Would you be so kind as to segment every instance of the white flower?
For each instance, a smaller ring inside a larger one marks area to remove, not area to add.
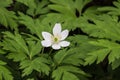
[[[53,35],[49,34],[51,33],[46,32],[42,32],[42,35],[44,39],[45,40],[41,41],[42,46],[47,47],[53,46],[52,47],[53,49],[57,49],[56,50],[61,48],[62,47],[66,47],[70,45],[70,42],[66,41],[63,40],[66,39],[69,33],[69,31],[67,30],[61,31],[62,29],[61,28],[61,24],[60,23],[56,23],[53,29]]]

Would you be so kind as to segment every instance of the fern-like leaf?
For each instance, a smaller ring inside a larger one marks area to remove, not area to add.
[[[18,23],[17,25],[16,19],[17,21],[17,18],[14,12],[12,11],[8,11],[8,10],[4,8],[0,8],[0,18],[1,16],[0,22],[1,24],[8,28],[9,27],[12,29],[17,29]]]
[[[87,22],[86,24],[86,22],[81,24],[81,26],[80,26],[84,32],[88,33],[89,35],[94,37],[101,38],[105,38],[113,40],[115,40],[119,41],[120,39],[119,34],[120,36],[120,30],[119,32],[120,28],[119,24],[120,24],[118,21],[118,17],[114,16],[104,15],[106,14],[98,16],[97,17],[97,18],[86,19],[89,21],[91,21],[91,23]]]
[[[35,18],[37,16],[41,14],[43,15],[44,14],[48,12],[49,12],[49,8],[45,6],[48,5],[49,1],[47,0],[41,0],[43,1],[35,0],[17,0],[17,2],[19,2],[27,6],[28,8],[26,13],[29,15],[30,15]],[[40,17],[41,17],[41,16],[40,15]]]
[[[16,29],[17,31],[17,25],[18,27],[17,21],[16,23],[17,18],[15,14],[15,12],[7,10],[6,7],[9,7],[11,3],[12,5],[13,1],[11,0],[0,0],[0,15],[1,19],[0,20],[0,24],[1,24],[6,27],[8,28],[9,27],[12,29]]]
[[[5,7],[3,8],[8,7],[9,7],[11,3],[12,5],[13,1],[11,0],[0,0],[0,7]]]
[[[39,54],[39,53],[41,50],[41,45],[40,41],[36,41],[30,40],[27,41],[24,39],[23,38],[20,34],[17,33],[13,34],[9,32],[4,32],[5,36],[6,36],[3,42],[2,43],[3,49],[10,51],[9,55],[8,53],[8,58],[13,59],[15,60],[13,61],[19,61],[23,60],[28,57],[28,58],[32,59],[35,55]],[[28,43],[28,47],[27,45]]]
[[[49,62],[46,58],[42,57],[38,57],[32,60],[26,60],[22,61],[20,65],[21,67],[19,68],[23,69],[23,73],[22,76],[25,76],[31,74],[33,70],[37,70],[36,71],[45,73],[47,76],[49,73],[50,69],[48,65],[46,65],[50,63]]]
[[[37,19],[34,19],[27,15],[22,14],[24,13],[19,13],[20,17],[18,18],[20,19],[19,22],[24,25],[29,29],[32,34],[36,34],[39,38],[40,39],[42,40],[42,37],[41,32],[45,30],[50,30],[50,28],[39,23],[41,22]]]
[[[61,0],[49,0],[55,4],[49,5],[50,8],[54,10],[64,14],[64,15],[68,15],[72,17],[76,17],[76,13],[75,15],[76,10],[78,10],[80,15],[81,15],[82,10],[85,5],[91,1],[92,0],[74,0],[76,1],[70,0],[65,0],[67,1]],[[71,7],[71,5],[72,5],[72,6]]]
[[[106,12],[111,15],[115,15],[119,16],[120,14],[120,0],[115,1],[113,3],[114,7],[110,6],[105,7],[107,6],[99,8],[98,7],[98,11],[105,12]]]
[[[35,0],[15,0],[18,2],[22,3],[27,6],[31,8],[36,8]]]
[[[86,57],[85,61],[86,60],[85,64],[91,64],[96,61],[98,62],[96,63],[98,63],[104,60],[104,59],[108,54],[108,57],[109,63],[113,63],[115,60],[120,58],[120,54],[119,53],[120,49],[120,45],[114,42],[106,40],[99,40],[95,41],[91,41],[90,43],[93,45],[102,47],[103,48],[90,52],[88,55],[90,56]]]
[[[70,66],[61,66],[59,67],[55,70],[53,71],[52,76],[54,79],[55,80],[70,80],[68,79],[75,80],[81,80],[73,73],[80,74],[84,74],[85,76],[85,73],[83,71],[76,67]]]
[[[87,74],[79,68],[77,66],[83,65],[84,62],[82,58],[84,56],[80,53],[79,52],[79,48],[73,48],[69,50],[62,50],[55,54],[54,59],[54,68],[56,69],[53,70],[52,77],[56,80],[69,80],[71,78],[73,80],[79,80],[78,76],[75,74],[78,74],[82,76],[82,75],[87,76],[89,75]],[[70,78],[67,76],[72,76]]]
[[[12,76],[10,71],[4,66],[6,63],[0,60],[0,80],[13,80],[13,76]]]
[[[78,53],[76,53],[77,48],[74,48],[67,51],[65,50],[60,51],[54,56],[54,60],[57,66],[58,65],[67,64],[79,66],[80,64],[84,64],[83,63],[82,59],[80,59],[80,54]]]

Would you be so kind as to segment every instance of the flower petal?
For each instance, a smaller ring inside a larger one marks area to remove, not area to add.
[[[53,49],[57,50],[61,48],[59,44],[53,44],[52,47]]]
[[[67,41],[63,41],[59,43],[61,45],[59,46],[66,47],[70,45],[70,42]]]
[[[42,35],[45,40],[51,40],[52,35],[50,33],[46,32],[42,32]]]
[[[52,42],[48,40],[45,40],[41,41],[42,46],[45,47],[50,47],[52,44]]]
[[[61,32],[61,40],[63,40],[68,36],[69,32],[68,30],[65,30]]]
[[[57,35],[61,33],[61,24],[60,23],[56,23],[53,29],[53,35]]]

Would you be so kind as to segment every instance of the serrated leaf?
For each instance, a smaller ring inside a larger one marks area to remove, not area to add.
[[[75,5],[74,5],[76,9],[77,7],[78,12],[79,10],[81,14],[82,10],[84,7],[86,5],[93,0],[75,0]]]
[[[53,71],[52,76],[54,79],[55,80],[70,80],[68,79],[75,80],[81,80],[73,73],[81,74],[85,75],[85,73],[78,68],[77,67],[69,66],[61,66],[59,67],[55,70]],[[72,77],[69,77],[70,76]]]
[[[64,0],[66,1],[62,0],[50,0],[53,4],[48,5],[48,7],[54,11],[56,12],[49,13],[43,20],[43,24],[45,21],[45,23],[53,25],[54,24],[58,22],[64,23],[63,24],[63,28],[65,28],[69,30],[74,30],[78,27],[79,27],[82,22],[83,22],[82,15],[82,11],[85,5],[89,3],[91,0]],[[51,19],[52,17],[52,21]]]
[[[13,80],[13,76],[12,76],[10,71],[5,67],[0,65],[0,80]]]
[[[5,54],[6,52],[4,50],[0,49],[0,54]]]
[[[10,52],[7,57],[10,59],[14,59],[14,61],[20,61],[26,58],[27,56],[28,54],[29,56],[29,51],[25,41],[21,35],[17,33],[13,34],[9,32],[4,32],[5,37],[3,42],[2,43],[3,49],[6,50],[10,51]]]
[[[6,37],[4,43],[3,41],[4,46],[5,44],[4,49],[8,49],[12,51],[13,50],[14,51],[21,52],[21,51],[27,54],[29,53],[27,46],[25,41],[21,35],[17,33],[13,34],[9,32],[4,32],[4,34]],[[11,46],[6,46],[9,45]],[[9,44],[8,45],[8,43],[9,43]]]
[[[119,61],[120,63],[120,59],[116,59],[112,64],[112,68],[113,70],[119,67],[120,65]]]
[[[88,53],[89,56],[85,58],[85,63],[83,64],[88,65],[89,64],[90,65],[96,61],[97,64],[103,61],[110,51],[109,49],[103,49],[95,51],[94,51],[90,53]]]
[[[21,67],[19,68],[23,69],[23,73],[22,76],[25,76],[31,74],[33,70],[37,70],[36,71],[45,73],[47,76],[49,73],[50,69],[48,65],[46,65],[50,62],[45,58],[43,57],[39,57],[37,58],[36,58],[32,60],[25,60],[20,63],[20,65]]]
[[[25,5],[31,8],[36,8],[35,0],[15,0],[17,1],[24,4]]]
[[[23,53],[19,53],[15,52],[17,53],[9,53],[7,56],[8,59],[13,59],[13,61],[18,62],[18,61],[22,61],[28,57]]]
[[[8,11],[8,10],[4,8],[0,8],[0,18],[1,16],[0,22],[1,24],[8,28],[9,27],[12,29],[17,29],[18,23],[17,25],[16,19],[17,21],[17,18],[14,12],[12,11]]]
[[[60,5],[49,5],[50,8],[60,12],[66,14],[64,15],[68,15],[72,17],[76,17],[74,13],[74,11],[70,10],[69,9],[71,8]]]
[[[10,4],[14,1],[10,0],[0,0],[0,7],[6,7],[10,6]]]
[[[78,76],[73,75],[73,74],[68,72],[64,72],[62,80],[70,80],[68,79],[76,80],[80,80],[76,77]],[[69,77],[68,78],[68,76],[69,76]]]
[[[66,16],[59,13],[60,14],[56,13],[49,13],[51,14],[47,14],[47,16],[41,21],[42,25],[43,23],[44,25],[49,27],[50,26],[54,26],[54,24],[60,22],[58,23],[63,23],[62,26],[63,29],[74,30],[80,26],[81,26],[81,24],[85,21],[83,17],[78,18],[74,17]],[[51,28],[48,30],[49,31]],[[52,17],[52,21],[51,19]],[[46,30],[47,30],[47,29],[46,28]]]
[[[76,13],[75,15],[77,9],[79,13],[79,15],[81,15],[83,7],[92,0],[73,0],[75,1],[71,0],[64,0],[66,1],[62,0],[49,0],[55,4],[52,4],[48,6],[53,10],[57,11],[67,16],[68,16],[68,15],[72,17],[76,17]],[[72,6],[71,7],[71,5],[72,5]]]
[[[96,46],[100,46],[103,48],[96,50],[95,51],[90,53],[91,56],[87,57],[86,56],[86,60],[87,62],[85,63],[89,64],[93,63],[96,59],[98,64],[100,61],[103,61],[107,54],[108,56],[109,63],[113,63],[115,60],[120,58],[120,53],[119,55],[120,49],[120,45],[114,42],[106,40],[99,40],[95,41],[91,41],[90,43]],[[92,61],[89,61],[90,60]]]
[[[24,13],[19,13],[20,17],[18,18],[20,19],[19,22],[24,25],[29,29],[32,34],[36,34],[39,38],[40,39],[42,40],[42,35],[41,37],[42,30],[43,32],[46,26],[44,26],[41,24],[40,23],[40,22],[37,18],[36,20],[32,18],[29,16],[22,14]]]
[[[89,36],[81,35],[76,35],[68,37],[68,41],[69,40],[73,43],[75,44],[76,42],[80,47],[81,44],[87,42],[91,40],[87,37]]]
[[[120,34],[120,30],[119,32],[120,28],[119,24],[120,24],[118,21],[118,17],[114,16],[112,16],[104,14],[104,15],[97,16],[97,18],[86,19],[89,20],[93,23],[88,23],[90,22],[86,23],[86,22],[82,24],[81,24],[80,28],[81,26],[82,30],[91,36],[99,38],[105,38],[113,40],[118,40],[119,42],[120,38],[119,36]],[[115,26],[117,27],[114,27]]]
[[[0,60],[0,65],[5,65],[6,63],[5,62]]]
[[[80,56],[82,55],[80,54],[76,51],[80,49],[74,48],[67,51],[65,50],[60,51],[57,53],[56,54],[54,57],[54,62],[55,60],[56,65],[60,65],[65,64],[75,65],[80,66],[78,65],[83,64],[83,62]]]
[[[89,36],[81,35],[76,35],[68,37],[68,39],[71,43],[71,48],[77,47],[76,48],[78,49],[76,50],[75,48],[76,53],[78,53],[81,57],[82,58],[84,59],[86,55],[92,51],[98,50],[100,47],[92,45],[88,42],[93,41],[94,41],[94,39],[87,37]]]
[[[47,0],[41,0],[43,1],[36,0],[35,3],[36,4],[36,8],[32,7],[29,7],[28,11],[27,9],[27,14],[32,15],[30,16],[34,17],[41,14],[41,15],[45,15],[44,14],[49,12],[49,8],[45,5],[48,5],[49,1]]]
[[[114,7],[112,6],[107,6],[99,8],[98,7],[98,11],[105,12],[106,12],[111,15],[120,15],[120,0],[115,1],[113,3]]]
[[[37,54],[40,53],[42,47],[40,41],[37,42],[33,41],[28,41],[28,44],[30,55],[31,58]]]
[[[40,52],[42,47],[40,41],[36,41],[30,40],[27,41],[24,39],[23,38],[20,34],[17,33],[13,34],[9,32],[4,32],[5,36],[5,38],[2,44],[3,45],[3,49],[10,51],[10,52],[7,57],[10,59],[13,59],[15,61],[21,61],[28,57],[28,58],[32,59],[35,55],[39,54],[39,52]]]

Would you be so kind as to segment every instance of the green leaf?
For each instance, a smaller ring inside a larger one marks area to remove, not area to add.
[[[62,29],[74,30],[80,26],[81,26],[82,23],[85,22],[84,18],[82,17],[77,18],[75,17],[66,16],[59,13],[49,13],[51,14],[47,14],[45,18],[41,21],[42,24],[48,27],[48,29],[44,28],[49,31],[50,31],[51,27],[50,29],[49,26],[53,27],[55,24],[56,23],[61,23],[62,25]]]
[[[86,64],[90,64],[94,62],[96,60],[97,60],[97,64],[98,63],[104,60],[104,59],[108,54],[108,57],[109,63],[113,63],[115,60],[120,58],[120,54],[119,53],[120,49],[120,45],[114,42],[106,40],[99,40],[95,41],[91,41],[90,43],[93,45],[102,47],[103,48],[94,51],[88,54],[90,56],[86,57],[85,61],[86,59]]]
[[[119,67],[120,65],[119,61],[120,63],[120,57],[119,59],[116,59],[112,64],[112,69],[115,69]]]
[[[0,80],[13,80],[13,76],[12,76],[10,71],[4,66],[6,63],[0,60]]]
[[[0,65],[5,65],[6,63],[0,60]]]
[[[48,5],[49,2],[48,0],[42,0],[42,1],[36,0],[35,3],[36,4],[36,8],[33,7],[29,7],[29,9],[27,10],[27,14],[31,15],[32,17],[35,17],[37,16],[40,15],[41,18],[41,15],[43,15],[49,12],[49,8],[46,5]],[[40,15],[40,14],[42,14]]]
[[[13,80],[13,78],[10,71],[6,68],[2,66],[0,66],[0,79],[3,80],[3,79],[6,80]]]
[[[54,79],[55,80],[71,80],[69,79],[74,80],[80,80],[74,73],[78,74],[82,74],[85,75],[85,73],[83,71],[76,67],[70,66],[60,66],[55,70],[53,71],[52,76]]]
[[[75,4],[74,5],[77,10],[80,11],[81,14],[84,7],[85,6],[90,2],[93,0],[75,0]]]
[[[118,15],[116,16],[120,15],[120,0],[115,1],[113,3],[114,7],[112,6],[107,6],[98,8],[98,11],[105,12],[106,12],[111,15]]]
[[[13,1],[11,0],[0,0],[0,7],[9,7],[11,3],[12,5]]]
[[[1,49],[0,50],[0,54],[5,54],[7,52]]]
[[[101,50],[94,51],[90,53],[88,53],[88,55],[85,59],[85,63],[83,64],[88,65],[89,64],[90,65],[96,61],[97,64],[103,61],[110,51],[109,49],[99,49]]]
[[[8,28],[9,27],[12,29],[17,29],[18,23],[17,25],[16,19],[17,21],[17,18],[15,14],[16,13],[12,11],[8,11],[8,10],[4,8],[0,8],[0,18],[1,16],[0,22],[1,24]]]
[[[0,15],[1,19],[0,20],[0,24],[1,24],[8,28],[9,27],[12,29],[17,29],[17,25],[18,26],[15,20],[18,18],[16,17],[14,12],[13,11],[9,11],[5,8],[7,7],[11,6],[9,5],[13,3],[13,1],[11,0],[0,0]]]
[[[28,7],[28,8],[26,12],[27,14],[32,16],[34,18],[39,15],[42,14],[42,15],[48,12],[49,12],[49,8],[45,5],[48,5],[49,1],[47,0],[41,0],[43,1],[35,0],[18,0],[16,1],[22,3]]]
[[[53,58],[54,60],[54,65],[53,66],[55,70],[53,70],[52,76],[54,79],[55,80],[70,80],[68,79],[76,80],[83,79],[81,78],[77,78],[79,77],[75,74],[78,74],[82,76],[83,74],[85,78],[87,76],[89,75],[87,74],[83,71],[79,68],[81,67],[78,68],[77,66],[83,65],[84,63],[83,59],[85,55],[82,53],[80,47],[73,47],[75,48],[67,49],[69,50],[65,49],[61,50],[56,53]],[[72,76],[70,77],[67,76]]]
[[[50,63],[49,62],[46,58],[42,57],[38,57],[32,60],[25,60],[20,63],[20,65],[21,67],[19,68],[23,69],[23,73],[22,76],[25,76],[31,74],[33,70],[37,70],[36,71],[45,73],[47,76],[49,73],[50,69],[48,65],[46,65]]]
[[[33,79],[29,78],[31,79],[26,79],[29,80],[36,80],[32,78]]]
[[[76,44],[76,42],[79,47],[82,43],[83,43],[87,42],[91,40],[91,39],[87,37],[89,36],[82,35],[76,35],[68,37],[68,40],[72,43]]]
[[[29,51],[25,41],[21,35],[17,33],[13,34],[9,32],[4,32],[4,37],[5,35],[4,41],[2,43],[3,49],[6,50],[10,51],[9,55],[8,53],[8,58],[13,59],[15,60],[13,61],[20,61],[26,58],[27,56],[25,55],[29,55]]]
[[[21,61],[28,57],[29,58],[31,59],[36,55],[40,53],[42,47],[40,41],[33,41],[32,39],[27,41],[24,39],[23,38],[20,34],[17,33],[13,34],[9,32],[4,32],[5,36],[5,38],[2,44],[3,45],[3,49],[10,51],[10,52],[7,57],[10,59],[13,59],[15,61]]]
[[[4,34],[6,37],[3,44],[5,45],[4,48],[4,49],[8,49],[12,51],[14,51],[21,52],[21,51],[27,54],[29,54],[29,52],[25,41],[21,35],[17,33],[13,34],[9,32],[4,32]],[[7,44],[9,45],[11,46],[7,46]]]
[[[64,0],[66,1],[62,0],[49,0],[55,4],[52,4],[48,6],[53,10],[57,11],[67,16],[74,17],[76,17],[76,8],[78,11],[80,16],[85,5],[91,1],[92,0],[73,0],[75,1],[71,0]],[[72,6],[71,7],[71,5],[72,5]]]
[[[9,59],[13,59],[13,61],[18,62],[18,61],[22,61],[27,58],[26,54],[22,53],[18,53],[20,52],[16,53],[18,52],[12,52],[8,54],[7,57]]]
[[[79,66],[81,64],[83,64],[83,62],[81,58],[81,54],[78,53],[79,48],[78,50],[78,48],[74,48],[67,51],[65,50],[62,50],[55,54],[54,59],[54,60],[57,66],[58,65],[67,64]]]
[[[83,21],[82,17],[82,13],[84,6],[90,2],[92,0],[64,0],[66,1],[62,0],[50,0],[53,4],[48,5],[48,7],[52,10],[56,12],[49,13],[43,20],[43,23],[51,24],[52,25],[58,22],[61,23],[63,23],[63,30],[64,28],[70,30],[74,30],[78,27],[80,26],[80,25]]]
[[[44,26],[41,24],[40,23],[40,22],[37,18],[36,20],[34,19],[29,16],[22,14],[24,13],[19,13],[20,17],[18,18],[20,19],[19,22],[24,25],[29,29],[32,34],[36,34],[39,38],[40,39],[42,40],[42,36],[41,35],[42,31],[44,31],[46,27],[47,28],[50,29],[48,27]]]
[[[82,30],[91,36],[99,38],[105,38],[113,40],[118,40],[119,42],[120,38],[119,36],[120,34],[120,30],[119,32],[120,28],[119,24],[120,24],[118,21],[118,17],[116,16],[111,16],[104,14],[105,15],[96,16],[98,17],[94,18],[87,19],[87,21],[91,21],[91,23],[87,22],[86,24],[86,22],[82,23],[80,27],[82,28]]]
[[[18,2],[22,3],[27,6],[31,8],[36,8],[35,0],[15,0]]]
[[[77,48],[73,51],[77,51],[75,52],[79,54],[77,55],[80,55],[82,59],[84,59],[86,55],[92,51],[93,51],[97,50],[101,47],[95,46],[89,43],[90,41],[94,41],[94,39],[87,37],[89,36],[81,35],[76,35],[68,37],[68,41],[72,42],[71,43],[70,47],[73,48]]]
[[[42,48],[40,41],[37,42],[33,41],[28,41],[29,52],[31,53],[29,53],[31,58],[40,53],[40,52]]]

